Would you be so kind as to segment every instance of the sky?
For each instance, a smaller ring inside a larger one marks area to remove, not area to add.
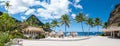
[[[75,16],[79,14],[77,13],[81,13],[80,12],[84,14],[89,17],[94,18],[98,17],[102,20],[100,21],[106,22],[108,19],[110,15],[110,14],[114,8],[115,6],[116,5],[120,3],[120,0],[0,0],[0,11],[5,12],[6,12],[7,8],[6,10],[5,3],[1,1],[9,1],[10,5],[10,9],[9,7],[8,12],[10,15],[11,16],[17,19],[18,20],[22,21],[27,19],[28,18],[33,14],[37,16],[38,19],[44,23],[49,22],[50,22],[55,19],[59,19],[62,15],[67,14],[70,16],[71,24],[70,22],[70,27],[68,28],[67,29],[68,32],[73,31],[80,32],[82,31],[80,23],[76,23],[76,21],[74,19]],[[58,26],[55,31],[57,31],[55,32],[62,30],[60,31],[64,31],[64,24],[62,27],[61,25],[58,29]],[[95,32],[99,31],[97,29],[97,27],[93,27],[92,29],[91,27],[91,32]],[[87,33],[88,29],[88,24],[87,26],[85,22],[83,25],[84,25],[84,29]],[[102,29],[102,27],[99,28]]]

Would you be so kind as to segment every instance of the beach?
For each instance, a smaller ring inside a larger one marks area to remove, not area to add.
[[[0,0],[0,46],[120,46],[120,0],[81,0]],[[101,2],[103,3],[100,3]]]
[[[73,41],[48,41],[34,40],[23,40],[23,46],[120,46],[120,39],[114,39],[101,36],[91,36],[91,38],[83,40]]]

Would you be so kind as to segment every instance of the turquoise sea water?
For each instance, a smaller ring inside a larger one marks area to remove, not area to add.
[[[93,36],[98,35],[103,33],[101,32],[77,32],[78,34],[78,36],[86,36],[90,35]],[[64,34],[69,33],[67,32],[65,33],[64,31]]]

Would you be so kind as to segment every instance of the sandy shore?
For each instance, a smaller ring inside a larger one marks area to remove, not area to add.
[[[120,39],[113,39],[105,37],[97,36],[92,36],[90,37],[92,38],[83,40],[73,41],[48,41],[34,40],[23,40],[23,46],[120,46]]]

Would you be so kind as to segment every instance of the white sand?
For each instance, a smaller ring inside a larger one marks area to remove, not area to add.
[[[23,40],[23,46],[120,46],[120,39],[113,39],[105,37],[97,36],[93,36],[89,39],[76,41],[47,41],[33,40]]]
[[[91,37],[87,37],[83,36],[85,37],[70,37],[58,38],[51,38],[49,37],[41,40],[45,40],[46,42],[46,40],[53,41],[74,41],[86,39],[90,38]]]

